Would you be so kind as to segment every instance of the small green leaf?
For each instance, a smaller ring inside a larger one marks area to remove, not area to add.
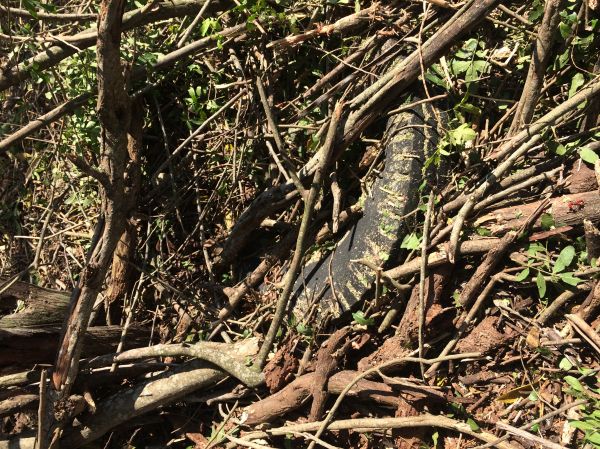
[[[467,424],[468,424],[472,431],[477,432],[481,429],[480,428],[478,424],[471,418],[468,418],[467,420]]]
[[[596,427],[596,431],[586,435],[585,439],[589,442],[596,446],[600,446],[600,432],[599,432]]]
[[[583,430],[594,430],[595,428],[594,426],[586,422],[582,421],[569,421],[569,426],[576,429]]]
[[[576,73],[573,77],[571,83],[568,94],[568,97],[571,98],[577,91],[581,86],[585,84],[585,79],[582,73]]]
[[[544,297],[546,293],[546,281],[542,274],[538,271],[536,279],[536,283],[538,290],[538,291],[540,298],[544,298]]]
[[[539,243],[531,243],[529,246],[527,251],[529,256],[534,256],[538,254],[539,252],[543,252],[542,253],[546,251],[545,247]]]
[[[577,286],[581,281],[582,283],[582,279],[576,277],[570,272],[564,272],[566,273],[561,273],[559,276],[562,282],[572,286]]]
[[[474,140],[477,136],[477,134],[471,127],[469,123],[463,123],[457,128],[451,131],[450,130],[450,135],[451,143],[455,145],[463,145],[470,141]]]
[[[516,279],[518,282],[522,282],[523,281],[528,277],[530,272],[530,268],[528,267],[527,267],[521,271],[516,277]]]
[[[569,359],[565,357],[564,357],[560,360],[559,364],[559,368],[562,370],[566,371],[570,370],[573,366]]]
[[[561,156],[566,154],[567,150],[567,149],[564,145],[560,144],[558,144],[554,149],[554,151],[556,154]]]
[[[571,264],[575,255],[575,248],[569,245],[562,250],[554,264],[553,273],[559,273]]]
[[[403,239],[400,246],[401,248],[406,249],[412,250],[417,249],[420,247],[421,240],[419,236],[418,235],[414,233],[409,233],[411,234],[406,235]]]
[[[579,380],[576,378],[572,376],[564,376],[564,381],[574,390],[578,392],[582,392],[583,388]]]
[[[554,218],[550,214],[544,213],[542,215],[540,219],[542,228],[545,230],[549,230],[553,227],[555,226]]]
[[[371,318],[367,318],[365,317],[363,312],[362,311],[358,311],[352,314],[354,320],[357,324],[366,326],[373,325],[375,321]]]
[[[484,227],[477,227],[475,230],[478,235],[483,236],[492,236],[492,232],[488,229]]]
[[[579,154],[582,160],[590,164],[595,164],[595,163],[599,158],[597,154],[592,150],[586,147],[584,147],[579,150]]]
[[[439,438],[439,434],[437,431],[432,434],[433,449],[437,449],[438,442]]]
[[[531,391],[531,392],[528,396],[528,398],[529,400],[534,402],[538,400],[539,399],[537,393],[535,391]]]
[[[562,21],[559,25],[559,30],[562,37],[562,38],[566,40],[569,36],[571,32],[571,27],[567,24],[563,22]]]
[[[528,20],[532,22],[536,22],[539,18],[543,16],[543,14],[544,8],[543,3],[538,0],[537,0],[533,2],[533,7],[529,13],[528,16]]]

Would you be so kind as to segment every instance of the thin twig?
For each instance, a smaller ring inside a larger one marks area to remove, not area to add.
[[[257,357],[256,361],[256,365],[260,370],[264,366],[284,316],[293,287],[295,281],[300,269],[305,246],[308,235],[308,230],[312,217],[314,206],[319,194],[323,177],[333,151],[337,133],[338,124],[341,117],[343,107],[343,103],[340,102],[336,107],[332,116],[325,142],[322,149],[318,166],[315,172],[309,193],[308,198],[305,203],[303,216],[299,231],[293,258],[285,278],[283,290],[278,300],[275,313],[266,337]]]
[[[262,80],[257,75],[256,83],[260,98],[267,120],[269,128],[273,135],[276,144],[289,174],[287,177],[291,179],[299,193],[303,198],[307,197],[304,187],[297,174],[294,166],[287,153],[284,142],[279,132],[274,115],[268,101]]]
[[[425,300],[425,284],[427,272],[427,253],[429,238],[429,230],[434,204],[434,194],[431,190],[429,197],[425,216],[421,246],[421,259],[422,261],[420,269],[419,290],[419,321],[418,336],[419,358],[423,359],[424,355],[423,348],[423,335],[425,324],[426,309]],[[420,368],[422,376],[425,377],[425,371],[424,364],[420,362]]]
[[[194,28],[202,17],[206,10],[210,4],[210,0],[206,0],[204,4],[198,13],[184,33],[180,40],[178,41],[177,46],[178,48],[182,47],[187,39],[188,39]]]
[[[39,395],[38,416],[37,441],[36,449],[46,449],[48,446],[46,425],[48,424],[46,410],[47,402],[46,398],[47,386],[47,370],[43,369],[40,376]]]

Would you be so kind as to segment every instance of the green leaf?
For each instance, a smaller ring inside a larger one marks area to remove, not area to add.
[[[533,7],[529,13],[528,16],[528,20],[532,22],[536,22],[539,18],[543,16],[544,7],[543,2],[537,0],[533,2]]]
[[[371,318],[367,318],[365,317],[363,312],[362,311],[358,311],[352,314],[354,321],[360,325],[368,326],[374,324],[374,320]]]
[[[481,429],[480,428],[478,424],[471,418],[468,418],[467,420],[467,424],[468,424],[472,431],[477,432]]]
[[[567,150],[567,149],[564,145],[560,144],[558,144],[554,146],[553,150],[557,155],[562,156],[566,154]]]
[[[543,252],[542,253],[546,251],[545,247],[539,243],[531,243],[529,246],[527,251],[529,256],[534,256],[538,254],[539,252]]]
[[[559,364],[559,368],[562,370],[566,371],[570,370],[573,366],[569,359],[565,357],[564,357],[560,360]]]
[[[574,390],[578,392],[582,392],[583,388],[579,380],[576,378],[572,376],[564,376],[564,381]]]
[[[570,53],[570,49],[566,49],[561,55],[559,55],[557,62],[558,68],[561,69],[565,67],[569,61]]]
[[[306,336],[310,336],[312,335],[312,331],[311,327],[301,322],[302,323],[297,324],[296,329],[299,334]]]
[[[569,245],[562,250],[557,259],[554,265],[553,269],[553,273],[558,273],[562,271],[571,264],[575,255],[575,248]]]
[[[585,84],[585,79],[582,73],[576,73],[573,77],[571,83],[568,93],[568,97],[570,98],[577,92],[579,88]]]
[[[421,239],[416,233],[410,233],[404,237],[402,242],[401,243],[400,247],[404,249],[414,250],[419,248],[420,247]]]
[[[582,421],[569,421],[569,426],[573,428],[585,431],[588,430],[594,430],[595,428],[594,426],[586,422]]]
[[[40,3],[34,0],[23,0],[22,4],[25,9],[30,13],[33,18],[38,19],[37,9],[40,5]]]
[[[492,236],[492,232],[488,229],[484,227],[477,227],[475,230],[478,235],[483,236]]]
[[[469,123],[463,123],[457,128],[451,131],[450,132],[450,136],[451,142],[455,145],[463,145],[470,141],[474,140],[477,136],[477,134],[471,127]]]
[[[536,286],[537,284],[538,291],[540,298],[544,298],[544,297],[546,293],[546,281],[542,274],[538,271],[536,279]]]
[[[554,228],[555,224],[554,219],[552,215],[547,213],[543,213],[540,219],[542,228],[545,230],[550,230],[553,226]]]
[[[521,271],[516,277],[516,279],[518,282],[522,282],[523,281],[528,277],[530,272],[530,268],[528,267],[527,267]]]
[[[528,398],[529,400],[534,402],[538,400],[539,398],[536,392],[535,391],[531,391],[531,392],[528,396]]]
[[[466,40],[462,47],[462,50],[467,52],[471,54],[476,51],[478,45],[478,41],[476,38],[473,38]]]
[[[591,164],[595,164],[595,163],[599,158],[597,154],[592,150],[586,147],[584,147],[579,150],[579,154],[581,158],[583,161]]]
[[[586,440],[593,444],[597,446],[600,446],[600,434],[597,430],[592,433],[588,434],[586,434]]]
[[[583,281],[583,280],[574,276],[573,273],[569,272],[564,272],[566,273],[561,273],[559,276],[562,282],[572,286],[577,286],[579,283]]]
[[[438,442],[439,438],[439,434],[437,431],[432,434],[433,449],[437,449]]]
[[[461,103],[455,107],[457,108],[464,112],[476,115],[481,115],[481,110],[480,108],[469,103],[464,102],[466,103]]]
[[[571,26],[563,22],[560,22],[559,26],[559,30],[562,37],[565,41],[568,38],[571,32]]]
[[[459,75],[468,71],[472,64],[471,61],[467,61],[459,60],[456,59],[452,61],[451,66],[452,71],[455,75]]]

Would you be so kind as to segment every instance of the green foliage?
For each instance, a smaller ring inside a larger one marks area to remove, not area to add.
[[[39,18],[37,11],[41,9],[48,12],[52,12],[56,9],[53,5],[40,2],[36,0],[22,0],[21,3],[23,8],[27,10],[35,19]]]
[[[528,20],[532,22],[536,22],[540,20],[543,16],[544,8],[544,2],[541,0],[534,0],[532,3],[532,7],[528,15]]]
[[[457,79],[463,80],[468,88],[486,74],[489,73],[490,67],[488,60],[489,55],[484,42],[475,38],[471,38],[464,42],[462,46],[449,60],[450,75]],[[426,74],[426,79],[432,83],[449,91],[450,89],[446,75],[440,64],[433,64]]]
[[[584,435],[583,440],[595,448],[600,449],[600,401],[597,399],[600,392],[600,388],[588,386],[593,383],[597,386],[600,379],[596,376],[596,372],[587,368],[578,368],[582,376],[577,377],[570,375],[562,377],[565,385],[564,389],[566,393],[577,398],[584,398],[588,400],[588,405],[580,410],[580,419],[569,419],[569,426],[581,430]],[[559,364],[561,369],[572,369],[572,364],[564,357]]]
[[[420,236],[413,232],[406,235],[404,237],[401,243],[400,247],[404,249],[415,250],[419,248],[421,243],[421,236]]]
[[[365,326],[369,326],[374,325],[374,319],[372,318],[366,318],[363,312],[362,311],[358,311],[352,314],[352,315],[354,322],[355,322],[360,325]]]
[[[538,243],[533,243],[529,245],[527,253],[528,255],[527,265],[515,276],[515,280],[519,282],[524,282],[530,279],[534,282],[537,288],[540,300],[546,297],[548,286],[548,281],[552,284],[564,284],[570,286],[577,286],[582,280],[574,275],[574,271],[566,271],[577,259],[577,250],[573,245],[568,245],[561,250],[554,260],[547,249],[547,248]]]
[[[584,147],[579,150],[579,155],[582,160],[590,164],[595,164],[599,157],[598,156],[594,151],[586,147]]]
[[[476,432],[480,431],[480,427],[479,426],[475,420],[471,418],[468,418],[467,420],[467,424],[468,424],[472,431]]]

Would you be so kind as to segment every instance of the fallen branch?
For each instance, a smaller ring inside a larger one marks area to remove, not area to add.
[[[59,326],[55,326],[12,328],[0,331],[0,366],[20,366],[29,367],[36,364],[54,362],[60,340],[61,330]],[[82,354],[87,357],[114,352],[119,342],[121,331],[121,326],[99,326],[88,328],[83,338]],[[150,335],[150,329],[139,326],[134,326],[129,329],[127,347],[146,346]]]
[[[131,419],[183,398],[194,391],[212,385],[228,376],[223,371],[201,361],[192,361],[174,369],[165,372],[130,388],[122,390],[99,402],[95,413],[85,419],[80,427],[72,428],[65,432],[60,441],[60,448],[65,449],[76,449],[97,439],[114,428]],[[214,351],[223,353],[242,362],[247,358],[256,354],[258,347],[255,339],[238,342],[232,345],[212,343],[215,347]],[[35,438],[17,438],[7,441],[0,441],[0,449],[11,448],[34,449]]]
[[[199,342],[192,345],[184,344],[171,344],[157,345],[134,349],[116,354],[99,357],[88,361],[85,366],[89,368],[109,365],[115,363],[121,363],[130,362],[155,357],[194,357],[211,363],[222,369],[222,370],[236,378],[249,387],[256,387],[264,383],[264,377],[262,374],[250,369],[245,365],[245,361],[240,361],[225,352],[221,351],[222,344],[207,342]]]
[[[549,205],[545,212],[549,213],[552,217],[556,226],[566,226],[581,225],[585,219],[595,222],[600,221],[600,195],[597,190],[575,194],[569,194],[550,199]],[[527,221],[527,217],[541,205],[542,200],[518,206],[512,206],[496,210],[475,220],[474,226],[483,226],[487,228],[495,235],[518,229]],[[537,219],[533,225],[534,229],[541,229],[541,219]]]
[[[311,389],[316,377],[316,373],[310,373],[299,377],[278,392],[259,401],[252,403],[244,410],[246,418],[244,425],[253,426],[272,421],[304,405],[311,395]],[[385,407],[397,408],[401,400],[397,392],[412,394],[413,390],[410,386],[397,385],[393,388],[385,383],[361,379],[348,391],[347,395],[362,401],[373,402]],[[326,387],[329,394],[340,394],[344,389],[359,373],[355,371],[346,370],[334,374],[327,380]]]
[[[474,431],[468,424],[440,415],[436,416],[432,415],[420,415],[422,416],[394,418],[365,418],[341,420],[335,421],[330,424],[329,429],[334,431],[343,430],[353,430],[359,432],[366,432],[378,430],[411,428],[422,427],[436,427],[451,430],[465,434],[484,442],[496,442],[498,439],[495,435],[481,430]],[[324,422],[316,422],[312,423],[296,424],[267,430],[266,432],[254,432],[243,437],[245,439],[252,439],[263,438],[270,435],[276,436],[285,435],[290,432],[315,432]],[[515,446],[504,442],[498,442],[493,445],[500,449],[515,449]]]

